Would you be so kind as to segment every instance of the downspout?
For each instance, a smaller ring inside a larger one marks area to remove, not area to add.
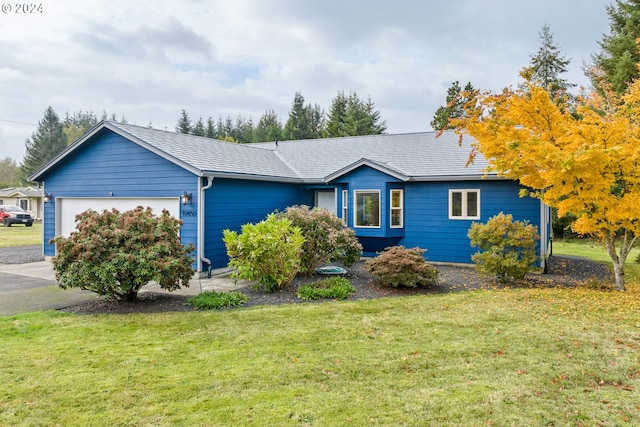
[[[198,248],[197,248],[199,259],[201,263],[200,267],[200,271],[202,271],[203,264],[207,264],[207,277],[211,278],[211,261],[204,256],[204,247],[205,225],[205,191],[213,186],[214,176],[204,176],[207,180],[207,184],[203,187],[201,178],[199,181],[199,188],[198,213]]]

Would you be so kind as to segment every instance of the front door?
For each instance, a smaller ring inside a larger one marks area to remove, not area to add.
[[[330,212],[337,215],[337,206],[336,201],[335,188],[330,190],[320,190],[316,191],[315,196],[315,207],[322,209],[322,208],[326,209]]]

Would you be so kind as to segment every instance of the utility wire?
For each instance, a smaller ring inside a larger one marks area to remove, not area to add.
[[[0,122],[4,122],[18,124],[33,126],[37,126],[37,124],[21,122],[17,121],[10,120],[0,119]]]

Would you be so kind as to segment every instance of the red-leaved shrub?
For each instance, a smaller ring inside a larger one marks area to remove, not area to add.
[[[397,287],[401,286],[410,287],[425,286],[433,284],[437,281],[438,273],[435,267],[427,263],[423,255],[427,249],[416,248],[408,249],[403,246],[394,246],[388,247],[375,258],[365,261],[365,270],[377,277],[381,284]]]

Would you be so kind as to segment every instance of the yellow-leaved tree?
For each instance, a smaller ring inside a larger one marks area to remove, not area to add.
[[[529,194],[556,208],[560,217],[570,213],[578,216],[572,227],[578,234],[595,236],[602,240],[613,262],[615,278],[615,290],[625,290],[624,264],[633,245],[640,234],[640,79],[632,84],[625,95],[618,97],[611,92],[604,95],[593,92],[578,98],[570,109],[566,98],[552,94],[527,78],[527,72],[522,72],[525,82],[518,90],[506,89],[500,93],[474,91],[473,95],[465,94],[473,100],[468,103],[466,117],[452,120],[451,124],[460,135],[468,134],[475,138],[474,148],[488,160],[490,169],[503,176],[514,179],[532,190]]]

